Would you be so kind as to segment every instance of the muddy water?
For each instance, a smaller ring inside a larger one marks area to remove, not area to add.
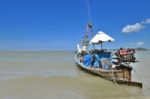
[[[121,85],[117,86],[112,82],[108,81],[104,79],[87,73],[79,69],[74,63],[74,52],[56,51],[0,51],[0,99],[56,99],[150,99],[150,89],[149,87],[150,81],[149,77],[150,73],[150,51],[143,51],[145,52],[138,51],[137,55],[139,62],[134,65],[133,78],[138,81],[142,81],[144,85],[143,89],[137,87],[133,87],[125,85]],[[137,75],[138,72],[138,77]]]

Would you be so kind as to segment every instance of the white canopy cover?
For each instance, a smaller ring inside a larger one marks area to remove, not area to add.
[[[90,40],[90,44],[97,44],[102,42],[106,42],[110,41],[110,42],[115,40],[113,38],[109,36],[105,33],[101,31],[100,31]]]

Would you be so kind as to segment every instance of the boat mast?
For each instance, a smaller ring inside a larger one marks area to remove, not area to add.
[[[89,38],[90,40],[93,36],[94,38],[93,26],[92,22],[91,19],[92,21],[91,16],[91,12],[89,0],[86,0],[87,9],[88,21],[87,27],[83,40],[83,44],[81,45],[86,46],[89,44]],[[95,46],[94,47],[95,49]]]
[[[91,9],[89,0],[86,0],[87,10],[88,20],[87,29],[86,33],[87,32],[92,34],[92,38],[94,36],[93,29],[93,24],[92,20]]]

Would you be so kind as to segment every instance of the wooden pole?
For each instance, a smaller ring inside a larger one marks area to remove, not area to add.
[[[101,49],[103,49],[102,40],[101,42]]]

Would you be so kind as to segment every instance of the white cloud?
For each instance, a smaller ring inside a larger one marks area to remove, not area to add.
[[[136,46],[140,46],[144,45],[144,42],[140,41],[141,42],[137,42],[136,45]]]
[[[126,25],[121,31],[125,33],[137,32],[144,28],[146,24],[150,24],[150,18],[145,19],[144,21],[138,22],[135,24],[130,25]]]
[[[145,23],[148,24],[150,23],[150,18],[148,19],[147,20],[146,18]]]
[[[146,19],[145,20],[140,23],[142,24],[150,24],[150,18]]]
[[[144,26],[139,23],[135,23],[137,24],[129,25],[125,26],[122,30],[122,32],[127,33],[133,32],[137,32],[144,28]]]
[[[130,42],[129,45],[134,46],[135,46],[139,47],[144,45],[144,42],[142,41],[138,41],[140,42]]]
[[[134,43],[132,42],[130,42],[129,45],[134,45]]]

